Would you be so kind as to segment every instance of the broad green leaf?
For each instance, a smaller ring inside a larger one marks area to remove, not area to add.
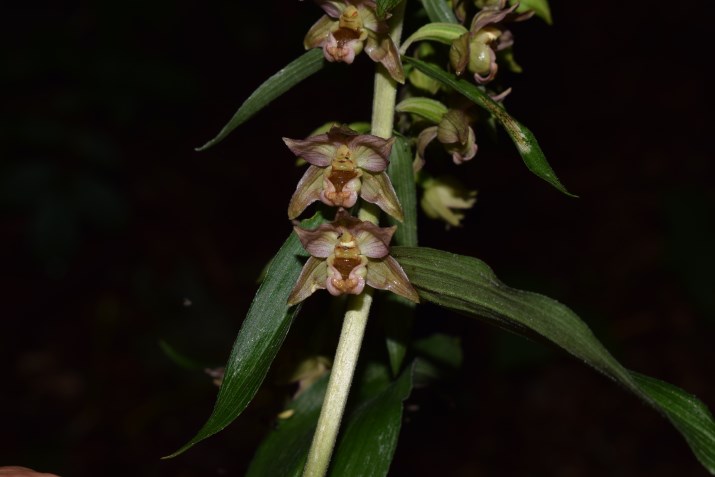
[[[329,475],[337,477],[348,475],[353,476],[386,476],[395,449],[402,419],[402,402],[411,392],[412,370],[410,366],[396,382],[389,382],[389,372],[384,366],[370,365],[361,368],[351,391],[351,398],[348,404],[341,433],[336,446]],[[276,426],[261,444],[247,472],[246,477],[281,476],[300,476],[303,470],[326,390],[328,375],[309,388],[287,407],[294,413],[286,419],[279,419]]]
[[[459,23],[451,8],[446,0],[421,0],[424,8],[431,22],[444,23]]]
[[[667,417],[685,438],[695,455],[710,472],[715,475],[715,422],[706,407],[694,397],[673,386],[629,371],[619,364],[596,338],[586,324],[567,307],[552,299],[541,295],[509,288],[500,282],[489,267],[478,259],[427,248],[395,247],[391,252],[403,267],[422,299],[471,316],[476,317],[523,335],[535,336],[555,344],[625,387]]]
[[[386,17],[386,15],[390,13],[402,0],[377,0],[376,5],[376,11],[378,18],[382,19]]]
[[[400,47],[400,53],[404,54],[412,43],[419,41],[429,40],[438,42],[449,45],[456,39],[468,31],[465,27],[457,23],[449,23],[439,22],[437,23],[430,23],[421,27],[406,40]]]
[[[444,104],[434,99],[423,97],[412,97],[404,100],[397,104],[395,108],[397,112],[414,114],[423,118],[435,124],[439,123],[448,110]]]
[[[511,5],[518,3],[520,4],[516,12],[524,12],[529,10],[533,10],[537,16],[543,19],[547,24],[552,25],[552,19],[548,0],[510,0]]]
[[[435,66],[410,57],[403,57],[404,62],[412,65],[429,76],[452,88],[476,104],[490,112],[504,128],[516,146],[526,166],[536,175],[549,183],[560,191],[572,197],[577,197],[567,191],[558,179],[555,173],[547,161],[544,154],[532,132],[509,115],[501,105],[493,100],[483,91],[473,84]]]
[[[325,62],[323,53],[321,49],[311,49],[289,64],[284,68],[269,78],[250,95],[239,108],[230,120],[221,130],[218,135],[196,150],[201,151],[213,146],[222,140],[237,127],[246,121],[274,100],[302,81],[322,68]]]
[[[300,306],[289,307],[286,301],[300,273],[303,264],[299,258],[307,256],[296,235],[292,233],[271,261],[266,276],[256,294],[234,344],[228,361],[226,365],[224,378],[212,413],[205,424],[191,440],[177,451],[165,458],[175,457],[201,441],[225,428],[243,411],[252,399],[265,377],[274,358],[283,342],[294,317],[298,313]],[[320,214],[316,214],[313,218],[303,221],[302,226],[311,229],[316,227],[324,220]]]
[[[412,150],[405,138],[397,137],[392,149],[388,172],[404,212],[404,221],[400,223],[389,216],[389,223],[398,227],[394,237],[394,243],[398,245],[417,246],[417,202]],[[413,324],[415,304],[395,294],[391,293],[383,295],[377,306],[377,312],[382,315],[386,336],[386,345],[393,375],[397,376],[400,371],[406,352]]]

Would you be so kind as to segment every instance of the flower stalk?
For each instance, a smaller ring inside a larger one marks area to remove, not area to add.
[[[372,302],[372,289],[367,287],[360,295],[352,296],[349,301],[326,393],[304,471],[304,477],[322,477],[326,475],[344,411],[357,362]],[[374,84],[373,109],[371,126],[373,135],[386,139],[392,137],[396,98],[396,82],[382,65],[377,65]],[[405,0],[392,12],[390,37],[398,48],[401,37],[405,4]],[[379,209],[372,204],[363,202],[358,217],[362,220],[378,224]]]

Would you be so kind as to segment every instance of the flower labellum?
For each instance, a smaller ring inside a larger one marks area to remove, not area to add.
[[[326,13],[311,27],[304,40],[305,49],[319,47],[323,48],[325,58],[331,62],[342,62],[351,64],[356,56],[364,50],[373,61],[381,63],[398,83],[404,83],[404,72],[396,46],[388,34],[388,27],[385,20],[378,20],[376,12],[376,3],[372,0],[315,0]]]
[[[333,126],[328,133],[310,137],[304,140],[282,138],[294,155],[304,158],[310,165],[298,185],[289,203],[288,214],[290,219],[296,218],[313,202],[319,200],[330,206],[350,208],[355,204],[359,195],[365,200],[375,204],[388,214],[402,222],[403,213],[390,179],[385,172],[394,139],[385,139],[371,135],[361,135],[345,126]]]
[[[398,262],[389,255],[389,243],[397,227],[382,228],[351,216],[341,207],[332,223],[324,224],[313,230],[307,230],[295,225],[294,229],[304,247],[311,255],[303,268],[297,282],[288,299],[288,304],[293,305],[299,303],[319,289],[327,289],[332,295],[353,294],[360,294],[366,285],[378,289],[388,290],[415,302],[419,302],[419,297]]]

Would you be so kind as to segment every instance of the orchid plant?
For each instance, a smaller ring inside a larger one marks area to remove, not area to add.
[[[476,190],[455,177],[461,165],[477,156],[479,132],[502,126],[529,170],[567,196],[571,196],[551,168],[532,132],[508,113],[502,103],[511,90],[501,72],[521,70],[512,57],[516,37],[509,28],[512,24],[535,16],[551,23],[548,0],[451,0],[315,0],[317,20],[303,39],[308,51],[266,81],[241,106],[221,132],[199,150],[213,146],[275,98],[331,63],[345,63],[331,67],[351,67],[363,50],[375,64],[374,98],[370,133],[360,124],[329,123],[305,138],[285,139],[287,163],[293,154],[306,169],[288,203],[288,219],[293,221],[293,232],[271,260],[219,380],[220,388],[214,411],[199,432],[171,458],[226,427],[246,408],[264,379],[304,301],[319,293],[336,300],[332,306],[344,307],[344,322],[333,361],[317,355],[295,365],[299,391],[291,398],[256,453],[248,471],[249,476],[282,475],[387,475],[397,443],[405,401],[416,383],[428,381],[423,374],[435,354],[458,354],[454,341],[434,340],[417,345],[409,337],[416,305],[427,302],[553,343],[623,386],[665,416],[684,437],[696,457],[710,473],[715,474],[715,422],[707,408],[694,397],[667,383],[627,370],[602,346],[584,322],[567,307],[547,297],[510,288],[501,283],[487,265],[475,258],[417,246],[417,208],[420,203],[426,217],[456,228],[476,202]],[[390,303],[399,303],[400,314],[390,316],[390,331],[384,339],[386,363],[363,363],[371,372],[355,374],[368,318]],[[429,19],[401,42],[405,16],[420,22]],[[436,175],[432,172],[439,161],[455,169],[453,175]]]

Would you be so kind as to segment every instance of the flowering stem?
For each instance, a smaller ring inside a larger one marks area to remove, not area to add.
[[[348,305],[326,393],[304,471],[303,477],[322,477],[326,475],[344,411],[357,362],[372,302],[373,289],[366,287],[364,292],[357,296],[352,296]],[[382,65],[378,65],[375,77],[375,88],[373,100],[372,134],[386,139],[392,136],[396,96],[396,83]],[[393,11],[391,36],[397,48],[401,34],[406,0]],[[374,205],[363,202],[359,214],[359,219],[377,224],[379,217],[379,209]]]

